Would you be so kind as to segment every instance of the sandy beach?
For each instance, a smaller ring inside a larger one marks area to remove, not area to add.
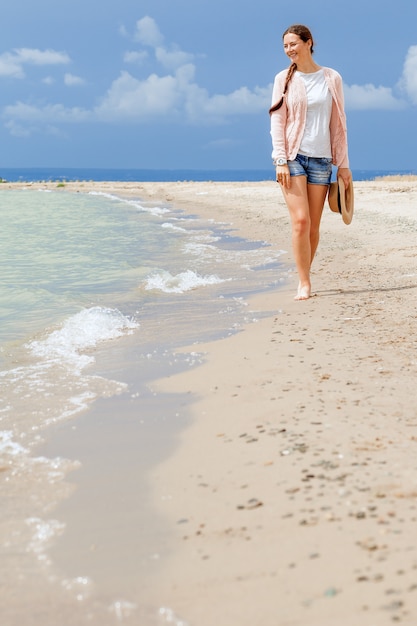
[[[417,419],[416,397],[417,349],[417,180],[355,182],[355,217],[348,227],[326,205],[313,277],[313,297],[303,303],[294,301],[297,279],[294,271],[290,283],[276,291],[256,296],[248,305],[254,321],[233,336],[215,342],[184,347],[184,352],[199,352],[204,363],[184,373],[151,382],[154,392],[190,395],[192,420],[181,432],[177,446],[170,456],[152,468],[148,481],[152,503],[170,536],[158,566],[145,578],[140,594],[150,606],[167,607],[160,615],[161,622],[187,626],[375,626],[417,623]],[[60,192],[98,191],[170,204],[210,219],[229,223],[243,237],[264,240],[287,252],[281,259],[293,268],[288,215],[278,186],[273,182],[245,183],[65,183]],[[118,621],[144,626],[133,614]],[[58,188],[56,183],[35,183],[30,188]],[[1,188],[15,189],[26,185],[3,183]],[[23,626],[50,622],[26,621]]]

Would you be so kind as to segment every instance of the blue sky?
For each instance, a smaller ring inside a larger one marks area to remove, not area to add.
[[[282,50],[281,34],[290,23],[307,23],[315,37],[315,62],[336,68],[344,78],[351,165],[353,169],[384,169],[417,170],[417,0],[400,0],[386,4],[372,0],[337,3],[332,0],[285,2],[281,0],[259,0],[250,4],[237,0],[56,0],[5,0],[0,21],[0,167],[115,167],[128,168],[263,169],[271,167],[268,111],[274,75],[289,64]]]

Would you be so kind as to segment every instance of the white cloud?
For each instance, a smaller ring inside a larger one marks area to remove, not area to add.
[[[9,76],[22,79],[25,75],[23,65],[38,65],[36,66],[51,65],[66,64],[70,63],[70,57],[65,53],[52,50],[44,50],[25,48],[15,49],[11,52],[7,52],[0,55],[0,76]]]
[[[157,47],[163,44],[164,38],[159,29],[159,28],[154,19],[146,15],[145,17],[137,21],[136,26],[135,39],[142,44],[148,46],[153,47]]]
[[[193,64],[182,65],[173,75],[160,76],[153,74],[143,80],[136,79],[129,72],[124,72],[115,80],[101,103],[94,111],[100,120],[120,120],[150,118],[171,118],[180,115],[183,121],[195,123],[221,123],[231,116],[267,111],[269,105],[272,86],[264,88],[256,88],[252,91],[245,87],[226,95],[218,95],[210,96],[207,90],[199,86],[194,80],[195,68]]]
[[[4,109],[3,116],[7,121],[10,132],[23,135],[26,127],[33,130],[47,124],[69,124],[89,122],[142,122],[150,119],[168,121],[175,119],[187,123],[217,124],[224,123],[229,117],[267,111],[272,86],[262,89],[257,87],[252,91],[245,87],[225,95],[210,96],[207,90],[199,86],[195,81],[195,67],[190,63],[179,68],[175,73],[162,76],[153,74],[141,81],[124,70],[112,84],[99,105],[90,110],[75,107],[67,108],[61,104],[41,106],[19,102]]]
[[[4,108],[2,116],[10,133],[21,136],[44,129],[45,133],[66,124],[78,124],[88,122],[117,123],[143,123],[150,120],[196,124],[223,124],[242,115],[267,115],[273,86],[255,87],[242,86],[228,93],[212,94],[196,81],[196,65],[192,62],[194,55],[184,52],[177,45],[163,46],[164,39],[155,21],[148,16],[136,23],[135,40],[152,49],[156,59],[164,69],[165,73],[154,73],[140,78],[127,71],[122,71],[96,105],[89,108],[67,107],[63,104],[49,104],[40,106],[19,102]],[[398,98],[390,87],[368,84],[345,86],[346,108],[361,110],[398,110],[407,106],[407,102]],[[22,76],[24,65],[66,64],[70,62],[68,55],[51,50],[44,51],[24,48],[0,55],[0,75]],[[417,105],[417,46],[411,46],[405,61],[402,81],[403,89],[413,103]],[[124,54],[124,62],[139,65],[151,54],[148,50],[131,50]],[[63,78],[67,86],[79,85],[85,82],[79,77],[67,72]],[[51,83],[52,79],[48,76],[43,82]]]
[[[170,70],[174,70],[183,65],[189,63],[194,60],[194,55],[181,50],[177,44],[172,44],[169,48],[164,45],[165,38],[160,31],[158,26],[154,19],[147,16],[137,21],[134,39],[142,45],[154,49],[155,58],[163,67]],[[128,53],[131,55],[134,53]]]
[[[402,100],[398,99],[394,96],[391,88],[380,86],[377,87],[372,84],[354,85],[349,86],[345,85],[344,89],[346,109],[355,110],[396,110],[406,108],[406,103]]]
[[[19,123],[28,123],[32,124],[47,123],[77,123],[86,121],[92,118],[90,111],[78,107],[68,108],[61,104],[47,105],[42,107],[38,107],[20,102],[13,105],[6,106],[3,111],[4,117],[8,118],[12,121]]]
[[[126,51],[124,55],[124,62],[127,63],[137,64],[139,65],[143,63],[148,57],[149,56],[147,51]]]
[[[393,88],[381,86],[377,87],[373,84],[345,86],[346,108],[351,109],[374,110],[398,110],[406,108],[410,104],[417,105],[417,44],[409,47],[406,58],[404,63],[402,75],[397,85]],[[397,97],[396,92],[399,96],[403,95],[403,97]]]
[[[70,73],[66,73],[64,76],[64,84],[68,86],[77,86],[85,84],[85,80],[82,78],[78,76],[74,75]]]
[[[44,65],[66,64],[70,62],[69,56],[65,53],[59,52],[52,50],[44,50],[21,48],[14,51],[17,59],[23,64]]]
[[[31,136],[31,135],[35,129],[28,126],[27,124],[23,125],[19,123],[13,119],[6,122],[5,125],[6,128],[12,136],[19,137],[23,138]]]
[[[253,91],[246,87],[242,87],[226,95],[219,94],[207,98],[204,107],[204,112],[208,115],[227,116],[239,114],[250,114],[268,110],[270,103],[272,89],[272,85],[264,88],[256,87]]]
[[[405,92],[413,104],[417,105],[417,45],[414,45],[409,48],[405,61],[402,76],[400,80],[400,86]]]
[[[189,63],[194,59],[194,55],[185,52],[181,50],[175,45],[172,50],[169,51],[162,47],[155,48],[155,56],[157,60],[161,65],[167,69],[175,69],[185,64]]]
[[[36,133],[41,132],[44,134],[61,137],[66,136],[62,129],[54,125],[46,123],[44,126],[40,127],[37,125],[23,125],[13,120],[11,120],[5,124],[11,135],[22,138],[28,137]]]
[[[174,114],[181,100],[181,92],[178,88],[178,82],[174,76],[165,76],[161,77],[153,74],[144,80],[138,80],[129,73],[124,71],[112,84],[101,104],[94,110],[98,119],[107,121],[148,118],[155,116]]]

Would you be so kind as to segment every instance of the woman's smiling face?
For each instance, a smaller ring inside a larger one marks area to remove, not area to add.
[[[297,35],[292,33],[288,33],[284,35],[283,43],[284,51],[293,63],[296,63],[297,65],[304,60],[311,58],[311,52],[312,42],[310,39],[305,42]]]

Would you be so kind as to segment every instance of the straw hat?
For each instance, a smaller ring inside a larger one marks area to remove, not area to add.
[[[339,177],[337,182],[332,182],[329,187],[328,198],[328,202],[331,210],[340,213],[345,224],[350,224],[353,218],[354,206],[354,193],[352,179],[347,190],[342,179]]]

